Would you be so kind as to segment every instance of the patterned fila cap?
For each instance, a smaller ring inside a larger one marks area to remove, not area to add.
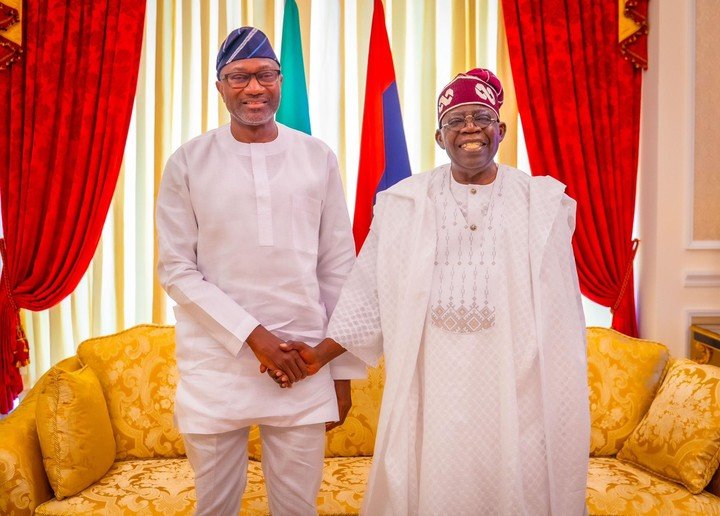
[[[219,49],[216,62],[216,70],[219,81],[220,77],[220,70],[228,64],[234,61],[253,58],[268,58],[273,60],[279,64],[279,61],[266,35],[259,29],[252,27],[242,27],[231,32],[227,37]]]
[[[459,74],[448,84],[442,89],[438,99],[437,107],[438,111],[438,123],[446,112],[456,107],[469,104],[482,104],[493,110],[498,117],[504,98],[503,88],[498,78],[489,70],[482,68],[475,68],[463,74]]]

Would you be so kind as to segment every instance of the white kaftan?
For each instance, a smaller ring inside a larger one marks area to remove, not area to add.
[[[175,404],[176,421],[182,433],[224,433],[253,424],[277,426],[299,426],[337,420],[338,412],[332,379],[362,378],[366,375],[364,364],[356,359],[345,360],[282,391],[267,375],[259,374],[259,362],[244,340],[259,323],[283,340],[296,339],[314,345],[324,337],[328,316],[332,313],[343,282],[354,261],[354,246],[336,158],[330,149],[319,140],[279,124],[278,137],[272,142],[247,144],[236,141],[226,125],[185,143],[168,159],[157,201],[157,222],[159,249],[158,273],[162,285],[175,302],[177,363],[180,375]]]
[[[589,429],[584,342],[584,324],[570,240],[574,226],[574,202],[563,194],[564,186],[550,178],[532,178],[510,167],[501,166],[493,187],[475,187],[476,192],[451,195],[449,165],[409,179],[379,196],[371,233],[350,276],[328,328],[328,335],[371,364],[384,352],[387,372],[374,460],[364,504],[365,514],[583,514],[588,455]]]

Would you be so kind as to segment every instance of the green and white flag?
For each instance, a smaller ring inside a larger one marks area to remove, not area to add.
[[[283,77],[281,102],[276,117],[277,121],[292,128],[311,134],[307,89],[305,77],[301,35],[298,9],[295,0],[286,0],[284,10],[280,61]]]

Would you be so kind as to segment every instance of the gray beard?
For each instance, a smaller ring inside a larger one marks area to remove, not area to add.
[[[256,126],[263,125],[274,119],[275,112],[270,112],[267,116],[262,118],[256,117],[248,118],[243,116],[239,113],[232,113],[232,118],[243,125]]]

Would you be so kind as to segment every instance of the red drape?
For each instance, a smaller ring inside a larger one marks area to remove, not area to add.
[[[638,158],[641,89],[641,72],[621,55],[618,40],[618,0],[591,2],[584,0],[502,0],[513,76],[531,167],[534,173],[551,175],[568,185],[568,194],[578,201],[577,227],[573,244],[577,263],[581,290],[587,298],[613,309],[613,328],[632,336],[637,336],[632,267],[637,242],[632,240]]]
[[[35,0],[24,3],[22,20],[24,27],[23,60],[0,74],[0,188],[4,236],[4,262],[0,292],[0,411],[7,414],[23,385],[17,367],[28,361],[27,343],[20,336],[18,307],[35,311],[51,308],[74,290],[87,268],[97,246],[118,177],[135,93],[144,25],[145,0],[89,0],[74,2],[55,0]]]

